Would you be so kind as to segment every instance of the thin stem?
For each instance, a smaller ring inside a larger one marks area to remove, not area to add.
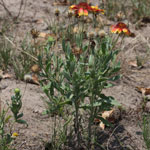
[[[56,140],[56,116],[54,116],[54,124],[53,128],[54,130],[53,137],[53,141],[52,142],[54,147],[53,148],[56,146],[56,142],[55,144]]]
[[[89,121],[88,128],[88,149],[90,150],[90,146],[91,148],[90,144],[91,146],[91,131],[92,133],[91,129],[94,116],[93,113],[94,115],[94,106],[93,108],[94,102],[94,96],[93,93],[90,99],[90,108],[91,106],[90,113]]]
[[[80,145],[80,138],[79,125],[79,108],[77,103],[78,103],[76,100],[75,105],[75,131],[77,135],[77,149],[79,149]]]

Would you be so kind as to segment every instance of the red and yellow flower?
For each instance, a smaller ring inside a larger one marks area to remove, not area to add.
[[[130,30],[128,29],[127,25],[121,22],[117,23],[116,25],[112,25],[111,28],[111,32],[114,33],[119,33],[119,34],[123,33],[129,36],[132,34]]]
[[[70,6],[71,11],[72,10],[75,10],[75,14],[79,16],[88,16],[88,12],[91,12],[96,13],[94,12],[98,13],[99,12],[104,13],[104,10],[103,9],[99,9],[98,6],[90,6],[88,3],[83,2],[79,3],[80,4]]]
[[[102,12],[100,13],[104,14],[104,9],[99,9],[98,6],[91,6],[92,10],[92,11],[97,13],[98,12]]]

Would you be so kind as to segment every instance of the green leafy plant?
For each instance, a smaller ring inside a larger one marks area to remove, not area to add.
[[[21,96],[20,91],[20,89],[16,88],[14,91],[15,95],[11,97],[12,102],[10,106],[11,112],[12,112],[14,116],[15,122],[23,124],[24,124],[28,125],[27,124],[25,120],[21,120],[22,116],[23,118],[23,113],[18,114],[20,113],[19,112],[22,106]]]
[[[18,135],[18,133],[14,132],[12,132],[12,131],[14,124],[14,123],[18,123],[25,124],[27,125],[26,121],[21,119],[23,117],[23,113],[19,114],[19,112],[22,106],[21,98],[20,89],[16,88],[14,92],[15,94],[16,95],[12,96],[11,100],[12,100],[11,104],[8,104],[9,107],[5,110],[6,109],[2,109],[2,111],[0,113],[0,137],[1,135],[0,142],[0,149],[3,150],[12,150],[11,146],[12,142]],[[13,114],[14,118],[14,121],[12,118],[11,120],[12,116],[8,114],[9,108]],[[6,130],[7,125],[8,123],[10,128],[8,132],[8,130],[7,128]]]
[[[49,43],[45,49],[47,56],[43,63],[42,55],[39,56],[39,64],[43,70],[41,74],[42,78],[41,85],[44,91],[48,98],[47,103],[49,109],[46,111],[54,115],[57,115],[62,117],[70,115],[75,119],[73,119],[74,127],[74,135],[76,136],[77,142],[76,148],[79,149],[83,140],[81,129],[81,121],[84,117],[80,111],[87,113],[88,119],[88,127],[82,132],[87,132],[87,148],[90,149],[91,147],[91,140],[93,136],[92,126],[95,118],[99,117],[98,118],[105,123],[108,122],[99,115],[106,110],[110,110],[113,106],[118,104],[113,97],[109,96],[105,96],[102,92],[108,85],[108,81],[112,81],[118,78],[117,72],[119,71],[120,67],[119,63],[116,64],[115,57],[119,51],[115,50],[112,50],[113,46],[112,41],[110,37],[106,37],[101,39],[97,38],[96,40],[97,46],[93,47],[94,46],[79,44],[83,41],[76,40],[77,45],[79,45],[83,53],[77,55],[71,48],[70,44],[64,40],[62,41],[62,45],[64,53],[64,56],[57,56],[54,52],[50,51],[51,43]]]
[[[5,127],[11,117],[11,116],[8,115],[7,117],[6,115],[8,111],[8,109],[6,110],[3,109],[1,113],[0,114],[0,137],[1,135],[0,142],[0,148],[3,150],[9,150],[10,143],[12,142],[13,138],[12,139],[11,134],[9,134],[5,133]]]

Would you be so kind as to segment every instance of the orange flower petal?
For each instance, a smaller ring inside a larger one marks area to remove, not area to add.
[[[84,15],[87,16],[88,16],[88,11],[86,10],[84,10]]]
[[[91,8],[91,7],[88,3],[84,2],[82,2],[77,5],[78,9],[81,8],[88,10],[92,9]]]
[[[77,9],[77,5],[72,5],[68,8],[73,9]]]
[[[92,9],[98,9],[98,6],[91,6]]]
[[[121,22],[119,22],[116,26],[116,27],[120,28],[124,29],[122,28],[127,28],[127,25]]]
[[[129,29],[125,28],[124,27],[123,32],[127,35],[131,35],[131,33]]]
[[[83,8],[80,8],[78,11],[78,15],[80,16],[84,15],[84,11]]]

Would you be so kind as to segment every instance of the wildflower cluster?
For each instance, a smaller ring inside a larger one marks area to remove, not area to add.
[[[76,5],[71,5],[69,8],[69,10],[73,11],[72,10],[76,11],[75,12],[75,15],[79,16],[77,17],[84,16],[88,16],[89,12],[94,13],[99,13],[99,12],[103,14],[104,14],[104,9],[99,9],[98,6],[90,6],[88,3],[82,2]],[[125,23],[121,22],[120,22],[115,25],[111,25],[110,29],[112,33],[116,33],[120,34],[122,33],[129,36],[132,36],[133,34],[129,29]]]
[[[79,16],[79,17],[82,16],[88,16],[88,12],[97,13],[99,12],[104,13],[104,10],[103,9],[99,9],[98,6],[90,6],[89,4],[82,2],[80,3],[79,4],[70,6],[71,11],[72,10],[75,10],[75,14]]]

